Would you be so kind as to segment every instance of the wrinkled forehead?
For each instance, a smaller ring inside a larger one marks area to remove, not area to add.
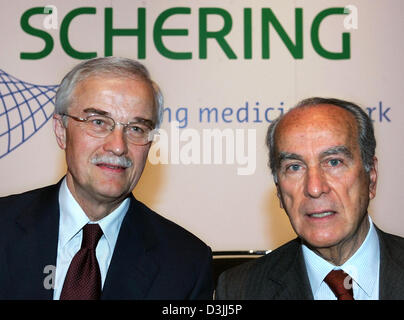
[[[76,85],[71,103],[68,111],[81,112],[85,109],[91,108],[111,113],[110,116],[115,116],[124,113],[135,116],[140,116],[149,118],[155,122],[156,113],[155,103],[152,86],[147,82],[140,78],[130,78],[107,75],[103,76],[95,76],[89,77],[83,80]],[[138,114],[140,111],[141,115]]]
[[[351,143],[357,144],[357,140],[358,131],[356,121],[354,115],[339,106],[325,105],[317,105],[300,107],[290,110],[279,122],[275,132],[275,143],[276,149],[290,142],[297,143],[301,140],[325,136],[342,140],[350,140]]]
[[[73,99],[72,103],[81,95],[96,97],[105,92],[110,92],[113,97],[114,91],[117,93],[123,92],[127,95],[131,95],[136,96],[138,92],[143,95],[147,92],[147,96],[154,105],[153,87],[151,83],[141,77],[131,76],[125,76],[107,73],[102,73],[100,74],[92,75],[80,80],[75,86],[73,92]]]
[[[124,80],[129,82],[133,81],[140,82],[146,85],[153,91],[153,87],[152,82],[142,76],[131,73],[121,73],[115,72],[97,71],[99,72],[94,72],[86,74],[80,75],[75,83],[73,90],[73,94],[79,87],[84,85],[89,82],[96,80],[100,80],[100,82],[105,81],[117,79],[120,80]]]

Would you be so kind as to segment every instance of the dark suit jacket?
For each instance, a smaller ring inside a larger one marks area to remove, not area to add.
[[[216,299],[253,300],[265,299],[286,300],[290,299],[299,300],[304,300],[313,299],[312,292],[305,265],[300,239],[296,238],[265,256],[233,268],[222,273],[219,278],[216,290]],[[377,228],[380,244],[380,270],[379,299],[404,299],[404,239],[384,232]]]
[[[131,196],[130,206],[122,224],[103,288],[102,299],[212,299],[213,285],[211,267],[211,249],[200,240],[184,229],[154,212]],[[56,266],[59,220],[59,207],[58,198],[59,184],[16,195],[0,198],[0,299],[53,299],[53,290],[44,288],[45,279],[49,274],[49,270],[43,269],[48,265]]]

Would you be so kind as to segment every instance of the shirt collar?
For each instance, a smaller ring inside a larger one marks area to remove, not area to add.
[[[376,283],[378,280],[378,275],[380,256],[379,239],[373,223],[369,216],[370,226],[368,234],[365,240],[359,249],[355,252],[353,256],[342,265],[341,269],[348,273],[358,285],[369,297],[371,296]]]
[[[87,223],[91,223],[91,221],[74,198],[67,185],[66,178],[63,179],[59,192],[60,219],[59,230],[59,246],[64,247]],[[113,211],[105,217],[97,222],[100,226],[107,241],[109,246],[112,250],[115,246],[122,221],[125,216],[130,204],[130,199],[127,198]]]
[[[370,216],[369,217],[370,227],[364,242],[351,258],[346,261],[343,265],[337,267],[324,259],[311,250],[304,244],[302,246],[305,263],[313,293],[316,293],[319,289],[324,279],[329,272],[334,269],[341,269],[350,275],[359,287],[370,297],[378,279],[378,272],[380,252],[378,236]]]

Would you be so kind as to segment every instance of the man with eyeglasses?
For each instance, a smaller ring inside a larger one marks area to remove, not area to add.
[[[162,217],[134,198],[132,193],[142,174],[155,130],[161,125],[163,110],[163,101],[161,92],[143,65],[130,59],[111,57],[93,59],[80,63],[64,77],[56,96],[53,125],[58,145],[66,152],[67,174],[58,184],[0,199],[0,299],[53,299],[58,300],[141,299],[211,299],[213,291],[211,268],[211,250],[207,245],[186,230]]]

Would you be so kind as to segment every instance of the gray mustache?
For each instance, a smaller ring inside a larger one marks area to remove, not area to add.
[[[123,157],[110,156],[106,155],[103,155],[99,156],[95,156],[91,159],[91,163],[95,165],[100,164],[108,164],[121,167],[127,168],[132,167],[133,163],[129,158],[122,156]]]

